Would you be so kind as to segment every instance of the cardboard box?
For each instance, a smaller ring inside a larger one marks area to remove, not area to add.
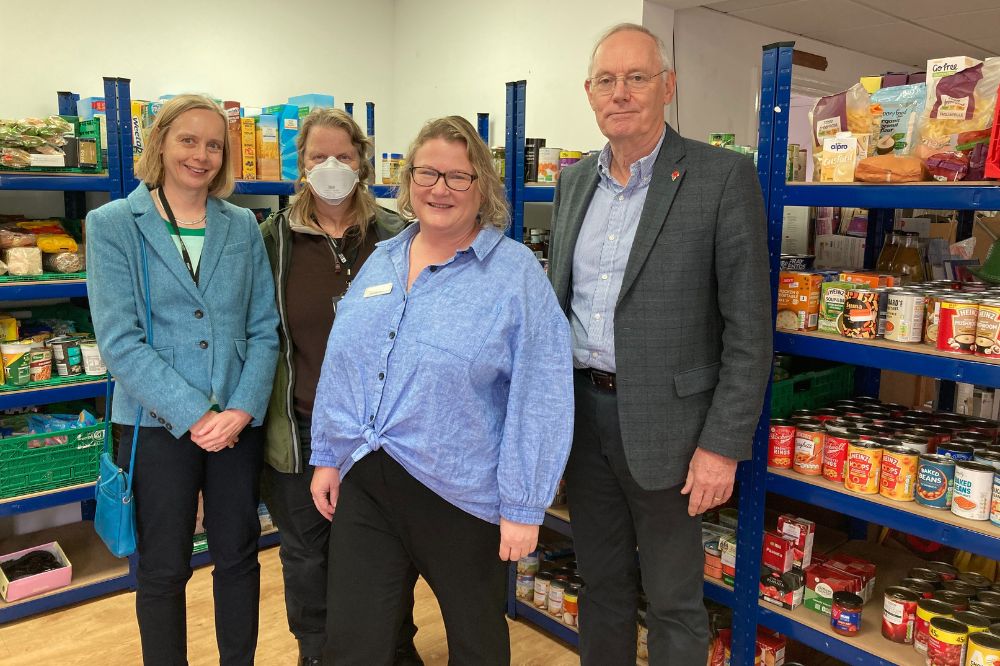
[[[831,553],[825,566],[836,568],[846,572],[858,575],[862,578],[863,583],[861,591],[857,592],[867,604],[872,599],[876,578],[876,565],[864,559],[841,553]]]
[[[765,602],[782,607],[789,610],[793,610],[802,604],[803,596],[803,576],[800,570],[781,573],[771,571],[760,578],[760,595]]]
[[[819,297],[822,277],[812,273],[796,272],[780,272],[777,305],[778,314],[776,327],[785,330],[816,330],[818,323]]]
[[[853,182],[856,167],[859,160],[859,155],[867,156],[867,144],[862,148],[859,141],[859,135],[853,135],[847,132],[841,132],[837,136],[824,138],[821,159],[821,171],[820,182]]]
[[[149,103],[143,100],[131,100],[131,129],[133,160],[134,165],[137,165],[142,155],[146,141],[143,124],[144,109]]]
[[[777,532],[786,539],[792,541],[794,545],[793,556],[793,566],[802,569],[806,568],[811,564],[814,539],[816,530],[815,522],[793,516],[789,514],[784,514],[778,517]]]
[[[238,101],[224,101],[223,104],[227,119],[227,132],[229,137],[230,147],[230,168],[233,174],[234,178],[239,179],[243,178],[243,163],[242,140],[241,113],[240,105]]]
[[[320,94],[304,94],[287,98],[288,104],[298,106],[300,115],[304,109],[306,115],[313,110],[319,108],[334,108],[334,98],[332,95]]]
[[[831,612],[833,593],[840,591],[846,591],[859,594],[864,586],[864,581],[860,575],[848,572],[822,564],[814,564],[805,569],[805,580],[804,605],[812,611],[822,613],[829,616]]]
[[[77,114],[80,120],[98,119],[99,123],[101,145],[106,151],[108,144],[106,117],[106,103],[104,97],[89,97],[77,100]]]
[[[284,180],[295,181],[298,177],[296,141],[299,131],[299,107],[291,104],[281,104],[267,107],[263,110],[265,114],[274,116],[277,120],[277,136],[279,148],[280,168],[280,177]]]
[[[281,179],[280,147],[278,141],[278,121],[275,116],[268,114],[261,114],[256,120],[255,136],[256,140],[256,171],[258,180],[276,181]]]
[[[840,276],[841,281],[862,285],[875,289],[875,288],[896,286],[896,281],[894,276],[863,272],[842,272]]]
[[[766,530],[763,537],[763,544],[762,563],[770,569],[779,573],[785,573],[792,570],[794,561],[794,544],[777,531]]]
[[[761,652],[760,666],[782,666],[785,662],[786,639],[777,633],[772,633],[765,630],[758,629],[756,643]]]
[[[719,547],[721,556],[722,574],[722,581],[733,587],[734,583],[736,564],[737,541],[735,536],[730,537],[723,537],[719,539]]]
[[[246,180],[257,180],[256,128],[256,122],[254,117],[245,117],[241,118],[242,173],[242,178]]]
[[[0,563],[16,559],[35,551],[46,551],[53,554],[63,566],[59,568],[34,575],[9,581],[4,573],[0,569],[0,596],[8,603],[28,597],[40,594],[64,587],[70,584],[72,577],[72,565],[57,542],[52,542],[0,556]]]

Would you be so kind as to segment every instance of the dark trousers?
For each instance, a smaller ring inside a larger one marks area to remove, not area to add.
[[[286,610],[289,628],[298,642],[300,656],[321,657],[326,640],[328,554],[330,547],[331,524],[316,509],[311,497],[310,486],[314,467],[306,464],[303,473],[281,473],[265,464],[262,488],[265,502],[281,535],[279,554],[282,564]],[[397,646],[396,666],[422,664],[412,643],[417,630],[413,622],[413,586],[403,591],[402,604],[407,611],[399,631],[399,642]],[[311,456],[310,421],[299,418],[296,422],[304,464]]]
[[[263,445],[263,429],[247,427],[240,435],[236,447],[209,454],[193,443],[188,435],[177,440],[163,428],[142,427],[139,433],[133,488],[137,522],[138,552],[136,609],[145,666],[178,666],[187,664],[185,586],[191,575],[192,539],[196,519],[199,489],[204,497],[204,524],[214,564],[213,579],[216,634],[221,666],[253,665],[258,631],[260,576],[257,552],[260,529],[257,512]],[[132,443],[133,427],[123,426],[118,464],[127,468]]]
[[[413,587],[415,569],[424,577],[438,599],[446,629],[451,666],[489,666],[510,664],[510,646],[505,614],[507,565],[499,559],[499,526],[481,520],[455,507],[416,480],[382,449],[359,460],[343,479],[332,527],[327,663],[337,666],[387,666],[392,663],[396,633],[404,616],[403,591]]]
[[[673,664],[704,664],[707,658],[708,634],[707,612],[703,604],[703,557],[700,516],[693,518],[687,515],[688,497],[680,494],[681,486],[657,491],[642,490],[628,470],[620,433],[616,393],[598,388],[577,372],[575,386],[576,416],[573,446],[565,474],[579,572],[585,582],[579,601],[580,655],[583,666],[630,666],[636,662],[637,618],[640,584],[649,601],[647,617],[650,666]]]

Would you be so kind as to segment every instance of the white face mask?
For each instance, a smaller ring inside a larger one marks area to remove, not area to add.
[[[339,161],[332,156],[307,172],[307,180],[314,193],[325,202],[332,205],[338,205],[350,196],[359,182],[359,174],[348,165]]]

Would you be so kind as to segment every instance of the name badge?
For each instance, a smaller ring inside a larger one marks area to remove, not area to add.
[[[369,287],[364,290],[363,295],[364,298],[389,294],[392,289],[392,282],[378,285],[374,285]]]

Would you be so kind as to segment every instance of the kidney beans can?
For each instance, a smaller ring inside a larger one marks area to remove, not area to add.
[[[1000,358],[1000,300],[985,300],[980,303],[976,329],[975,354],[989,358]]]
[[[937,342],[937,350],[965,354],[973,354],[975,345],[979,303],[975,300],[963,298],[942,299],[940,311],[940,321]]]
[[[795,444],[795,450],[793,462],[793,470],[805,475],[816,476],[820,475],[822,470],[822,459],[825,436],[822,426],[800,426],[796,427]]]
[[[917,605],[920,597],[915,591],[902,587],[896,586],[887,588],[884,595],[884,603],[882,627],[882,635],[889,640],[899,643],[912,644],[915,624]]]
[[[992,466],[970,461],[958,461],[956,464],[952,504],[951,509],[955,515],[972,520],[989,520],[992,490],[995,475]]]
[[[955,469],[955,461],[950,457],[934,454],[922,454],[919,461],[915,498],[916,503],[929,507],[946,509],[951,507]]]
[[[889,293],[886,308],[885,339],[896,342],[909,343],[920,343],[923,339],[924,331],[923,326],[925,311],[925,298],[923,294],[901,291]]]
[[[966,656],[963,666],[994,666],[1000,663],[1000,633],[992,633],[977,632],[969,635],[965,649]]]
[[[879,492],[884,497],[897,501],[913,501],[919,458],[919,452],[902,446],[893,446],[884,448],[881,466]]]
[[[770,421],[769,436],[768,467],[784,469],[791,469],[794,452],[796,435],[796,426],[790,421],[782,419],[775,419]]]
[[[932,599],[923,599],[918,602],[915,621],[914,636],[914,647],[917,652],[927,655],[928,649],[930,622],[935,618],[941,617],[950,618],[953,614],[953,610],[948,604]]]
[[[847,489],[860,494],[879,494],[880,469],[883,453],[882,445],[872,442],[860,440],[849,443],[847,455],[844,484]]]
[[[990,522],[995,525],[1000,526],[1000,474],[995,474],[993,483],[991,505]]]
[[[834,428],[828,428],[824,441],[822,471],[823,476],[829,480],[839,483],[844,483],[845,468],[848,447],[852,439],[851,431],[841,432]]]
[[[957,462],[960,461],[973,461],[975,452],[973,447],[968,445],[956,442],[953,440],[946,443],[937,445],[936,454],[949,457]]]

